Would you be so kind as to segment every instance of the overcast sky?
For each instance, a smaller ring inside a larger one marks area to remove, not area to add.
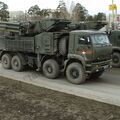
[[[0,0],[1,1],[2,1],[8,5],[9,6],[9,10],[12,11],[16,10],[20,10],[24,11],[29,9],[32,6],[38,4],[41,9],[44,8],[50,8],[55,9],[59,3],[59,0]],[[111,4],[112,0],[64,0],[66,2],[67,6],[69,6],[71,2],[72,1],[74,1],[76,3],[78,2],[82,4],[89,12],[89,14],[95,14],[99,12],[103,12],[108,14],[111,13],[108,9],[108,6]],[[118,8],[118,12],[120,15],[120,0],[115,0],[113,1],[117,4]]]

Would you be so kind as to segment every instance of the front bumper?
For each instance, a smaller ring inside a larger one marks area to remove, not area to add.
[[[111,68],[112,66],[111,67],[112,60],[109,60],[105,61],[99,62],[88,64],[86,64],[86,73],[93,73],[101,71],[104,71]]]

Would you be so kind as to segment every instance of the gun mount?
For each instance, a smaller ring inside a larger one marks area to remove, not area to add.
[[[5,22],[1,22],[0,25],[0,31],[4,31],[2,32],[6,31],[8,32],[19,33],[21,35],[31,35],[29,36],[34,35],[32,36],[39,34],[43,32],[54,32],[61,31],[66,29],[68,24],[70,24],[70,21],[61,19],[44,19],[40,21],[33,21],[25,22],[17,23]]]

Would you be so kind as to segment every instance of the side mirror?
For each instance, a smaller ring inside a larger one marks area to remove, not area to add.
[[[86,44],[90,45],[91,43],[91,41],[89,37],[87,37],[86,42]]]
[[[106,32],[106,33],[109,37],[111,34],[111,30],[107,31]]]

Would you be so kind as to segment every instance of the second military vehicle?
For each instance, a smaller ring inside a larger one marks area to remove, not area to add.
[[[107,36],[104,32],[98,32],[87,30],[78,30],[70,31],[68,26],[70,23],[69,21],[61,19],[47,19],[36,22],[18,23],[0,23],[1,34],[0,39],[0,55],[2,66],[7,69],[11,69],[11,68],[16,71],[21,71],[28,65],[33,67],[36,66],[37,70],[41,70],[44,74],[47,77],[53,79],[57,77],[58,77],[60,72],[64,72],[66,76],[68,81],[75,84],[80,84],[84,82],[85,82],[86,78],[93,77],[97,77],[101,76],[103,72],[111,66],[111,59],[112,47]]]
[[[120,67],[120,30],[112,30],[111,32],[110,30],[109,37],[111,44],[112,42],[113,48],[113,52],[111,53],[113,53],[112,57],[112,61],[113,67]]]

